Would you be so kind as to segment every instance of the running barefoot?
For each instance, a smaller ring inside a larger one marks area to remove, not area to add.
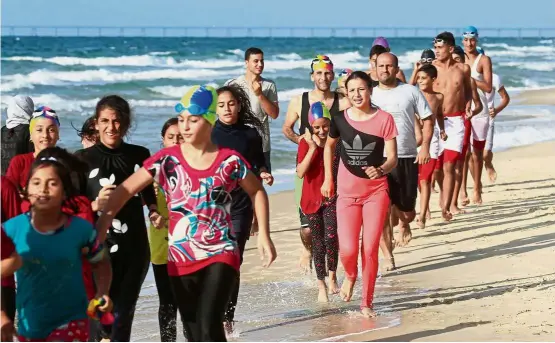
[[[491,183],[495,183],[497,178],[497,174],[495,169],[494,169],[492,165],[491,167],[485,166],[488,177]]]
[[[426,217],[426,216],[419,215],[416,220],[416,224],[418,229],[425,229]]]
[[[329,271],[329,279],[330,283],[328,291],[328,294],[333,295],[333,294],[337,294],[341,291],[340,290],[337,280],[336,272]]]
[[[318,280],[318,302],[322,303],[326,303],[329,302],[328,295],[328,291],[327,286],[325,282],[325,280]]]
[[[303,247],[303,251],[301,254],[300,260],[299,262],[299,266],[301,270],[304,274],[308,274],[310,271],[312,267],[312,262],[311,264],[312,257],[309,251],[307,250]]]
[[[342,285],[340,292],[340,296],[343,301],[348,302],[351,300],[353,294],[353,290],[355,283],[356,280],[352,280],[352,281],[345,278]]]
[[[396,240],[396,246],[400,247],[404,247],[408,245],[412,238],[412,233],[409,225],[406,227],[400,226],[399,232],[398,232]]]
[[[427,220],[432,219],[431,212],[428,206],[426,213],[426,218]]]
[[[444,209],[442,211],[442,216],[444,220],[444,221],[448,222],[452,220],[453,215],[448,210]]]
[[[455,205],[451,205],[450,212],[453,215],[463,214],[466,212]]]
[[[394,271],[396,268],[394,257],[392,257],[387,259],[388,263],[385,268],[386,271]]]
[[[470,204],[470,198],[469,200],[468,195],[465,190],[465,192],[461,194],[460,199],[461,206],[466,206]]]
[[[481,191],[479,190],[474,190],[473,203],[479,205],[481,205],[482,204]]]
[[[372,308],[363,307],[361,310],[362,315],[368,318],[374,318],[378,315],[377,314]]]

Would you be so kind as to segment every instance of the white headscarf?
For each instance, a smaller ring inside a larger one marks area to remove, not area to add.
[[[34,110],[34,102],[30,97],[21,95],[17,95],[9,100],[7,110],[7,114],[6,127],[10,129],[14,128],[22,124],[29,124]]]

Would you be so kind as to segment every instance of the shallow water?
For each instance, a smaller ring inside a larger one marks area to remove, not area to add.
[[[303,276],[294,281],[272,282],[255,284],[251,283],[242,284],[235,318],[237,322],[233,334],[229,337],[230,341],[346,341],[353,335],[398,326],[401,322],[401,315],[384,305],[396,299],[423,292],[422,290],[407,288],[386,278],[379,278],[376,285],[375,302],[379,317],[369,320],[360,314],[359,305],[361,298],[361,279],[357,280],[352,301],[346,304],[336,295],[330,297],[330,302],[326,304],[316,303],[317,289],[315,276]],[[132,338],[133,341],[156,341],[160,339],[157,318],[158,300],[152,275],[150,271],[143,288],[137,309]],[[178,340],[184,340],[183,336],[178,333]],[[178,323],[178,332],[182,329]]]

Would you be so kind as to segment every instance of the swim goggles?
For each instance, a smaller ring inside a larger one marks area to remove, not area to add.
[[[189,106],[185,106],[180,102],[176,104],[174,108],[176,113],[180,114],[181,113],[187,110],[191,115],[203,115],[207,113],[215,113],[215,112],[203,107],[196,104],[190,104]]]
[[[478,33],[473,31],[468,31],[470,32],[464,32],[462,36],[465,38],[476,38],[478,37]]]
[[[428,63],[432,63],[434,59],[432,58],[421,58],[420,61],[422,64]]]
[[[60,122],[57,113],[52,109],[46,106],[42,106],[38,108],[33,112],[32,119],[43,117],[52,120],[58,127],[60,126]]]
[[[444,39],[439,38],[435,38],[433,41],[434,46],[436,43],[438,46],[442,46],[446,43]]]
[[[188,111],[190,115],[201,116],[205,119],[213,126],[216,120],[217,92],[212,86],[193,86],[181,99],[174,107],[174,109],[179,115],[185,111]]]
[[[328,70],[333,71],[333,64],[331,60],[328,56],[322,55],[318,55],[312,60],[311,65],[311,71],[324,69]]]

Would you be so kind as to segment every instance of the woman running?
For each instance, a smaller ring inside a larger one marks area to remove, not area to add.
[[[164,149],[145,161],[142,167],[118,187],[110,198],[97,224],[100,234],[105,233],[117,213],[132,196],[155,181],[164,189],[170,214],[169,236],[168,271],[188,341],[226,341],[223,323],[225,311],[238,274],[240,259],[238,245],[232,233],[232,225],[230,213],[231,193],[238,185],[251,196],[259,223],[258,247],[261,253],[269,257],[264,266],[269,266],[277,256],[269,234],[268,199],[265,190],[252,172],[248,171],[247,163],[235,152],[226,148],[220,148],[211,141],[212,128],[216,120],[217,94],[215,89],[209,86],[193,86],[175,107],[179,117],[179,128],[185,143]]]
[[[158,209],[164,222],[164,227],[158,228],[151,222],[149,229],[149,236],[152,267],[159,299],[158,319],[159,323],[161,342],[175,342],[177,332],[176,328],[177,308],[168,273],[168,226],[165,224],[168,219],[168,210],[165,195],[163,190],[159,185],[155,184],[155,190]],[[179,131],[177,118],[171,118],[164,123],[161,131],[162,143],[164,148],[181,144],[183,140]]]
[[[32,118],[29,125],[30,137],[34,147],[34,152],[17,155],[13,157],[9,165],[6,175],[22,192],[27,182],[27,178],[32,164],[38,154],[44,149],[55,146],[59,138],[59,131],[60,123],[56,112],[52,109],[46,106],[42,106],[32,113]]]
[[[214,125],[211,136],[212,142],[220,147],[232,149],[239,153],[250,166],[250,170],[269,185],[273,184],[273,177],[268,171],[262,145],[262,139],[259,132],[263,132],[263,125],[253,113],[248,96],[242,88],[237,86],[225,86],[217,89],[218,97],[217,115],[218,119]],[[253,205],[249,196],[242,188],[238,187],[230,193],[232,198],[231,205],[232,232],[238,244],[241,264],[246,243],[250,236],[250,232],[254,214]],[[240,280],[239,276],[233,290],[225,317],[226,330],[232,333],[235,310],[239,291]]]
[[[114,302],[115,322],[111,325],[104,325],[102,329],[95,325],[91,333],[94,340],[109,338],[113,341],[129,341],[130,338],[136,303],[149,266],[150,254],[146,224],[143,215],[143,199],[150,211],[149,218],[153,221],[160,221],[160,216],[157,211],[156,198],[153,187],[149,186],[140,193],[134,193],[115,219],[99,234],[103,242],[107,231],[109,232],[106,244],[110,252],[110,259],[114,276],[110,290],[110,295]],[[102,98],[97,104],[94,116],[97,130],[99,134],[99,143],[76,153],[83,161],[87,161],[88,167],[82,189],[92,203],[92,208],[95,213],[102,212],[106,201],[117,185],[121,183],[136,171],[151,154],[145,147],[125,143],[123,139],[129,131],[131,123],[131,112],[129,104],[121,97],[113,95]]]
[[[335,294],[339,292],[336,275],[338,255],[337,221],[336,214],[336,197],[328,198],[323,198],[320,190],[325,177],[323,153],[329,131],[331,116],[330,112],[323,102],[312,103],[308,116],[310,130],[306,130],[304,136],[299,142],[297,158],[297,176],[303,180],[303,188],[300,205],[302,211],[306,214],[311,232],[313,259],[318,281],[319,292],[318,297],[318,302],[328,302],[328,294]],[[329,293],[325,279],[329,271],[330,284]]]
[[[54,158],[39,157],[31,167],[30,176],[26,186],[24,196],[31,204],[31,210],[2,224],[5,232],[15,245],[15,250],[22,257],[23,265],[16,273],[17,285],[18,340],[22,342],[27,341],[88,341],[87,297],[82,276],[81,257],[84,253],[94,267],[95,282],[98,289],[97,297],[104,299],[105,304],[98,309],[104,312],[110,311],[111,301],[107,294],[111,279],[111,270],[103,247],[92,224],[80,218],[65,214],[62,210],[63,206],[73,206],[72,200],[76,194],[71,178],[71,172]]]
[[[1,142],[1,175],[5,174],[12,158],[17,155],[33,152],[33,145],[31,144],[30,137],[29,123],[32,117],[34,110],[34,105],[33,101],[30,97],[21,95],[16,95],[8,101],[7,108],[7,112],[6,125],[2,127],[0,136]]]
[[[361,309],[364,316],[372,317],[376,315],[372,306],[375,283],[378,269],[378,247],[389,204],[388,185],[386,175],[397,165],[397,152],[396,141],[397,131],[393,117],[388,113],[373,107],[371,103],[372,81],[366,72],[355,71],[346,79],[346,86],[349,99],[353,107],[333,116],[324,154],[325,178],[321,191],[324,197],[330,198],[335,194],[332,170],[333,153],[340,138],[344,149],[341,150],[341,163],[339,168],[337,192],[337,215],[340,256],[346,275],[340,294],[344,301],[350,301],[357,276],[357,267],[360,231],[362,226],[362,275],[363,284]],[[387,157],[384,162],[384,152]]]

